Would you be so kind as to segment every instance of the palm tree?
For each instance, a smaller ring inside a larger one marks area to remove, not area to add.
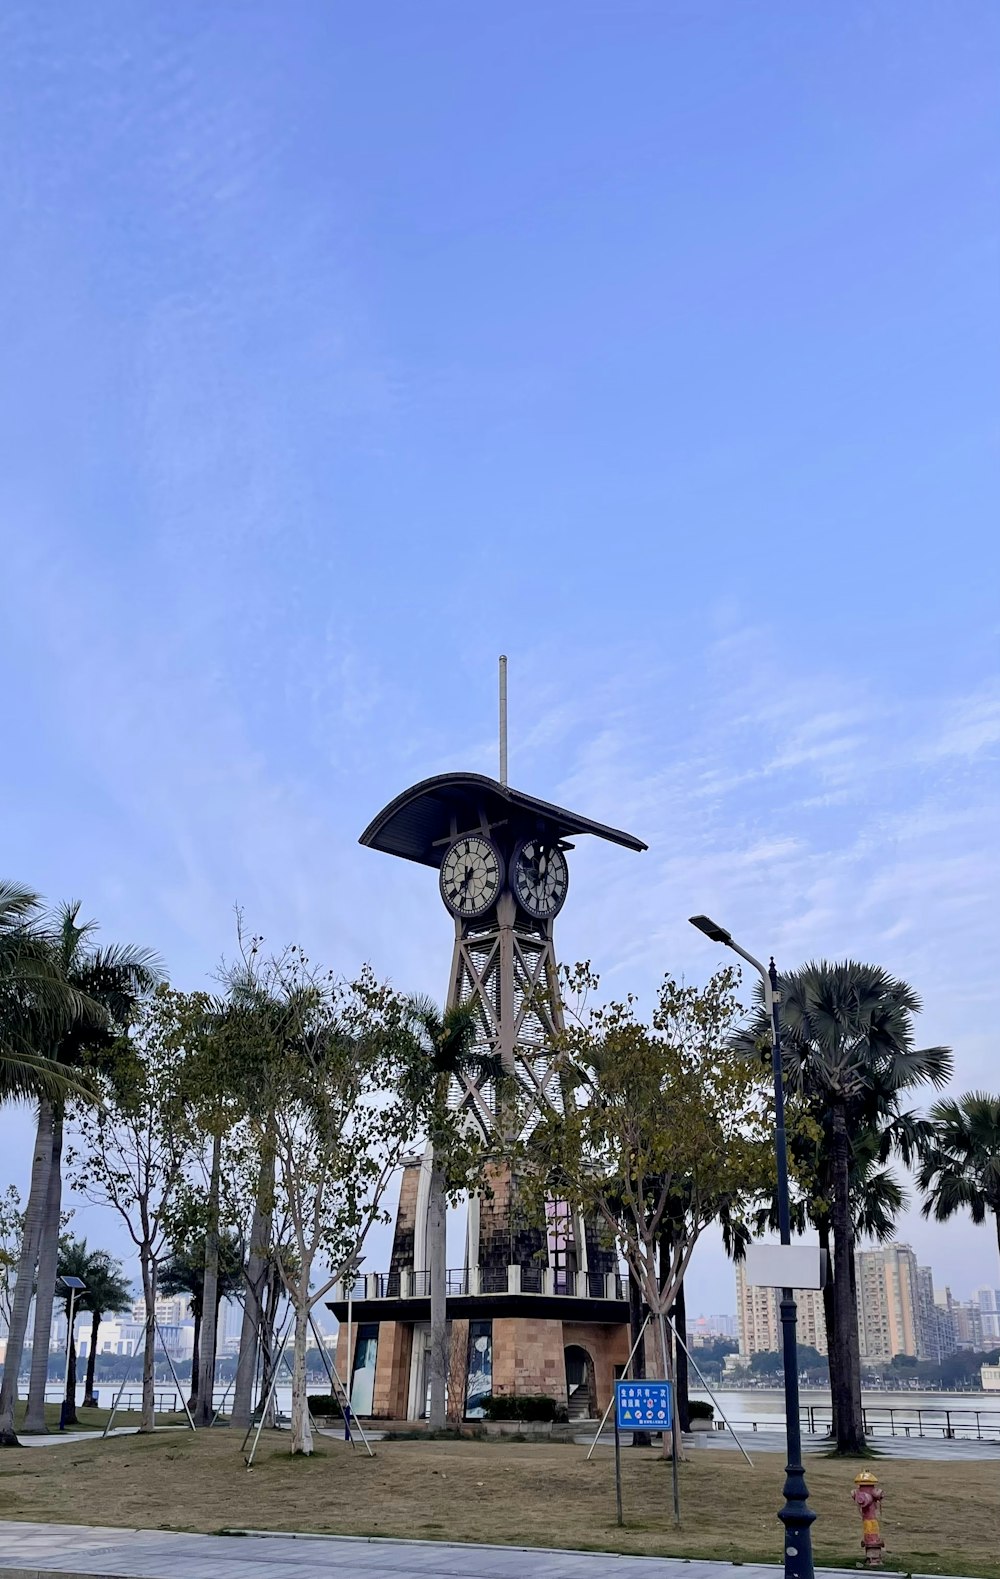
[[[91,1314],[91,1332],[88,1348],[83,1408],[98,1407],[94,1389],[98,1339],[101,1321],[108,1316],[127,1313],[132,1309],[133,1297],[131,1284],[126,1280],[121,1262],[105,1251],[98,1250],[89,1256],[84,1280],[88,1288],[81,1305]]]
[[[40,898],[31,891],[10,882],[0,882],[0,1101],[36,1100],[43,1095],[54,1101],[71,1094],[90,1095],[85,1083],[73,1079],[72,1074],[38,1052],[39,1028],[50,1041],[81,1010],[80,996],[67,986],[53,964],[50,933],[39,921]]]
[[[122,944],[99,948],[91,946],[97,923],[79,921],[80,903],[71,901],[58,909],[52,931],[51,960],[56,974],[78,1001],[78,1012],[60,1034],[55,1035],[46,1050],[53,1060],[71,1071],[84,1068],[88,1062],[107,1050],[128,1022],[139,998],[155,986],[162,976],[154,952]],[[65,1101],[40,1101],[39,1128],[51,1126],[51,1146],[38,1249],[34,1336],[25,1430],[45,1431],[44,1403],[49,1341],[58,1254],[62,1183],[61,1164]]]
[[[854,1273],[855,1217],[851,1186],[859,1183],[851,1137],[879,1131],[876,1153],[882,1162],[894,1147],[906,1159],[913,1153],[921,1133],[919,1121],[900,1110],[900,1093],[926,1082],[938,1087],[948,1080],[953,1065],[949,1048],[914,1048],[913,1019],[922,1006],[912,987],[878,967],[848,960],[840,963],[818,961],[780,978],[785,1086],[819,1128],[819,1151],[825,1171],[824,1193],[829,1205],[829,1231],[833,1247],[832,1334],[828,1334],[838,1453],[854,1454],[866,1451],[861,1405],[860,1356]],[[754,1023],[739,1039],[747,1050],[757,1050],[770,1033],[762,1003]]]
[[[175,1250],[161,1270],[158,1279],[158,1294],[165,1297],[188,1296],[188,1308],[194,1322],[194,1329],[188,1409],[193,1410],[197,1403],[197,1392],[200,1363],[200,1343],[203,1314],[204,1272],[204,1246]]]
[[[431,1000],[416,996],[409,1003],[411,1022],[427,1053],[427,1079],[432,1089],[432,1118],[428,1140],[432,1151],[427,1214],[428,1267],[430,1287],[430,1346],[428,1366],[430,1389],[428,1424],[431,1431],[444,1429],[446,1422],[446,1392],[449,1349],[447,1334],[447,1243],[447,1180],[442,1159],[442,1142],[451,1080],[464,1073],[484,1073],[495,1079],[500,1079],[500,1063],[496,1055],[476,1049],[479,1023],[475,1010],[468,1005],[453,1006],[441,1014]]]
[[[203,1234],[176,1248],[160,1272],[158,1279],[158,1294],[166,1296],[189,1295],[189,1311],[194,1319],[194,1327],[189,1408],[193,1413],[199,1402],[199,1379],[202,1331],[205,1312],[205,1234]],[[216,1327],[222,1298],[239,1292],[243,1278],[243,1249],[233,1234],[219,1234],[219,1255],[214,1308]],[[211,1417],[211,1388],[209,1394],[209,1424]]]
[[[52,1152],[54,1114],[58,1104],[72,1095],[84,1100],[94,1100],[85,1078],[38,1051],[39,1045],[51,1049],[73,1024],[100,1014],[100,1007],[65,979],[57,966],[53,930],[39,919],[39,897],[12,883],[0,883],[0,1100],[39,1101],[38,1121],[7,1341],[3,1379],[0,1385],[0,1446],[18,1445],[13,1423],[17,1381],[35,1279]]]
[[[65,1405],[62,1415],[62,1425],[78,1425],[76,1409],[77,1360],[75,1326],[77,1317],[84,1312],[81,1294],[72,1295],[69,1289],[62,1287],[57,1296],[63,1307],[63,1312],[69,1324],[71,1304],[73,1309],[73,1324],[67,1334],[68,1354]],[[57,1270],[59,1279],[71,1276],[80,1280],[85,1289],[89,1289],[89,1280],[93,1255],[88,1250],[86,1240],[66,1235],[60,1237]]]
[[[942,1099],[931,1108],[929,1118],[933,1127],[932,1136],[925,1150],[918,1175],[920,1187],[928,1194],[923,1207],[923,1214],[944,1222],[961,1209],[967,1209],[976,1225],[984,1223],[989,1213],[994,1217],[998,1248],[1000,1252],[1000,1096],[973,1090],[959,1099]]]

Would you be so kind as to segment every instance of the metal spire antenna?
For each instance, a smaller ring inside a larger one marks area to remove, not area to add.
[[[505,787],[508,783],[508,742],[507,719],[507,655],[501,655],[499,659],[499,782]]]

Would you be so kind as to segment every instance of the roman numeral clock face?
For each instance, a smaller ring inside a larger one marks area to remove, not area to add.
[[[503,869],[501,857],[492,842],[483,835],[469,835],[458,838],[447,851],[440,870],[440,887],[445,903],[457,916],[470,917],[482,915],[494,905],[500,894],[503,881]]]
[[[525,840],[516,849],[512,863],[511,885],[519,905],[532,917],[543,919],[554,917],[562,907],[568,891],[568,867],[564,854],[557,844],[548,844],[538,840]]]

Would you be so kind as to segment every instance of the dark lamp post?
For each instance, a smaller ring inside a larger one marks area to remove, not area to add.
[[[780,1302],[784,1379],[787,1453],[786,1476],[783,1489],[785,1502],[778,1515],[784,1526],[784,1579],[814,1579],[811,1526],[817,1515],[808,1507],[808,1491],[802,1459],[795,1302],[792,1287],[782,1287]],[[691,924],[712,940],[732,949],[758,972],[763,984],[765,1006],[771,1027],[772,1061],[776,1118],[775,1143],[778,1179],[779,1242],[786,1246],[791,1244],[789,1190],[781,1050],[780,991],[773,957],[767,968],[735,941],[728,931],[704,915],[690,917]]]
[[[69,1383],[70,1356],[73,1339],[73,1332],[75,1317],[75,1303],[77,1295],[86,1291],[86,1286],[81,1278],[73,1275],[62,1275],[59,1280],[69,1292],[67,1338],[63,1393],[60,1410],[60,1431],[65,1430],[67,1409],[67,1398]]]

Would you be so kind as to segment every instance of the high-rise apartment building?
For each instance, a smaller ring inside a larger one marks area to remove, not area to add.
[[[983,1341],[986,1348],[1000,1340],[1000,1289],[987,1287],[982,1287],[977,1291],[976,1298],[979,1308]]]
[[[890,1245],[856,1253],[856,1277],[861,1359],[877,1364],[887,1364],[898,1354],[924,1358],[930,1345],[925,1338],[921,1322],[922,1305],[916,1257],[908,1245]]]
[[[751,1286],[747,1283],[744,1263],[738,1262],[736,1268],[737,1318],[741,1358],[748,1359],[756,1352],[775,1352],[781,1349],[781,1333],[778,1289]],[[810,1345],[823,1355],[828,1352],[822,1293],[816,1290],[796,1290],[795,1295],[797,1310],[797,1335],[799,1343]]]

